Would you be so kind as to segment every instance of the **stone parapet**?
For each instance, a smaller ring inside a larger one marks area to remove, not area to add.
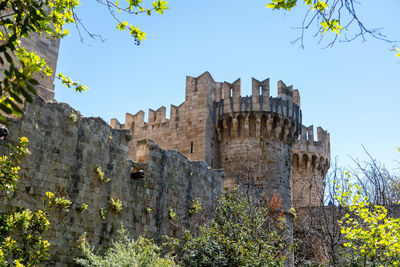
[[[217,100],[214,104],[214,121],[218,130],[220,141],[223,134],[228,135],[233,138],[244,138],[250,136],[259,137],[263,136],[276,140],[294,142],[302,130],[302,113],[300,107],[300,97],[297,90],[293,90],[292,86],[287,86],[281,81],[278,82],[278,97],[275,98],[269,95],[270,90],[269,79],[260,82],[253,78],[252,91],[254,95],[242,97],[241,95],[240,78],[232,84],[225,82],[217,89]]]
[[[324,178],[330,166],[330,161],[331,157],[330,152],[330,136],[328,132],[319,127],[317,129],[317,140],[314,140],[313,129],[313,125],[308,127],[302,126],[303,130],[299,140],[294,145],[292,149],[292,167],[291,171],[292,181],[292,202],[295,207],[318,206],[323,205]]]

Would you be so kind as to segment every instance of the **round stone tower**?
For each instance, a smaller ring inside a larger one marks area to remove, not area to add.
[[[217,90],[217,99],[220,98],[215,104],[215,121],[219,143],[220,166],[224,169],[227,176],[226,181],[233,181],[237,179],[247,182],[271,196],[274,191],[281,197],[283,209],[288,210],[291,206],[291,153],[292,147],[301,131],[301,121],[300,98],[297,90],[293,90],[291,86],[286,86],[282,81],[278,82],[278,98],[270,97],[269,79],[259,82],[253,78],[252,85],[252,96],[241,97],[240,79],[232,84],[226,82],[221,84]]]
[[[313,126],[306,127],[302,125],[302,133],[298,142],[292,147],[292,203],[294,207],[321,206],[324,202],[324,186],[323,181],[330,165],[330,136],[328,132],[319,127],[317,129],[318,141],[314,141],[313,132]]]

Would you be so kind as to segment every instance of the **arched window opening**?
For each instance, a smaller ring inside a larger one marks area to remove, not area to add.
[[[251,114],[249,117],[249,136],[254,137],[256,136],[256,119],[254,115],[255,114]]]
[[[228,135],[231,136],[231,131],[233,127],[232,124],[233,126],[233,121],[232,117],[229,116],[226,120],[227,126]]]
[[[308,162],[308,157],[305,153],[302,157],[302,168],[305,169],[307,168]]]
[[[296,154],[294,154],[292,158],[292,168],[296,171],[298,171],[299,167],[299,156]]]
[[[243,115],[239,115],[237,119],[238,121],[238,136],[242,136],[244,132],[244,119]]]
[[[260,136],[265,136],[266,134],[267,117],[266,115],[265,115],[266,114],[262,115],[261,119],[260,130]]]
[[[311,166],[312,166],[312,170],[315,170],[317,166],[317,156],[313,155],[312,157],[312,161]]]

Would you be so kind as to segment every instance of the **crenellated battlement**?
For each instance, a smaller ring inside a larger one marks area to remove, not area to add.
[[[323,179],[329,167],[330,157],[330,141],[328,132],[318,126],[316,140],[314,140],[313,126],[308,127],[302,126],[302,115],[299,91],[281,81],[277,83],[277,96],[271,96],[270,79],[260,80],[252,78],[252,94],[248,96],[241,96],[241,79],[230,82],[217,82],[206,72],[198,77],[186,77],[185,101],[178,106],[171,105],[169,120],[166,116],[166,108],[162,106],[155,110],[149,108],[147,121],[145,121],[145,112],[141,110],[134,114],[127,113],[123,124],[112,118],[111,127],[121,129],[129,129],[132,138],[129,142],[129,157],[133,160],[140,161],[143,157],[139,144],[146,139],[152,139],[164,149],[176,149],[191,160],[203,160],[213,168],[222,168],[226,174],[225,187],[234,186],[236,179],[261,186],[268,195],[276,192],[282,196],[284,209],[290,209],[292,199],[296,206],[315,205],[323,190]]]
[[[292,151],[301,151],[305,153],[316,153],[325,156],[330,159],[330,134],[325,130],[321,127],[317,127],[317,138],[315,141],[314,134],[314,126],[312,125],[306,128],[303,124],[301,134],[299,140],[293,147]]]
[[[293,170],[298,172],[307,171],[320,171],[324,176],[330,165],[330,134],[321,127],[317,127],[317,138],[315,141],[314,134],[314,129],[313,125],[308,127],[302,126],[303,129],[298,142],[295,143],[292,149],[292,166]]]
[[[292,188],[292,202],[294,207],[318,206],[323,204],[324,195],[323,192],[324,185],[323,180],[330,166],[330,137],[329,133],[319,126],[317,129],[317,139],[314,138],[314,127],[312,125],[308,127],[302,126],[302,133],[298,141],[293,146],[291,151],[292,155],[291,164]]]
[[[111,126],[114,128],[119,128],[130,129],[133,131],[140,128],[144,130],[150,130],[160,128],[158,127],[169,128],[171,122],[177,121],[179,112],[178,111],[179,107],[175,106],[176,105],[171,105],[170,110],[170,120],[166,116],[166,107],[162,106],[158,110],[148,109],[148,119],[146,123],[145,118],[145,113],[142,109],[135,114],[127,113],[126,112],[125,123],[121,123],[115,118],[111,119]]]
[[[275,140],[295,140],[302,130],[302,112],[300,108],[300,98],[298,90],[293,90],[293,86],[286,86],[284,82],[279,81],[277,91],[279,96],[275,97],[270,96],[270,80],[269,78],[262,81],[252,78],[252,96],[241,96],[241,80],[240,78],[232,83],[226,82],[215,82],[209,73],[205,73],[196,78],[192,77],[186,77],[186,101],[179,106],[171,105],[170,112],[170,118],[166,119],[166,108],[163,106],[156,110],[149,109],[148,114],[148,122],[145,121],[145,112],[141,110],[134,115],[126,113],[125,123],[123,124],[112,118],[111,125],[116,128],[130,129],[133,135],[139,132],[146,136],[152,136],[153,132],[157,133],[175,129],[180,120],[179,114],[185,114],[185,120],[197,114],[186,114],[194,109],[199,108],[199,95],[212,94],[213,105],[208,112],[212,114],[220,141],[223,133],[227,133],[231,137],[248,136],[263,137],[270,137]]]
[[[293,142],[302,130],[302,113],[300,107],[300,98],[298,90],[293,90],[293,86],[287,86],[281,81],[278,82],[278,97],[274,97],[270,96],[270,87],[269,78],[261,82],[253,78],[252,81],[252,96],[241,96],[241,89],[240,78],[231,84],[226,82],[222,83],[217,89],[216,99],[213,110],[214,120],[220,141],[224,138],[253,137],[269,137],[274,140],[290,141]]]

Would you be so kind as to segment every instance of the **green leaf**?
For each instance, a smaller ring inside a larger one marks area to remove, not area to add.
[[[30,78],[32,79],[28,79],[28,82],[33,85],[39,85],[39,83],[36,79]]]
[[[10,55],[5,51],[3,52],[5,53],[3,53],[6,59],[9,63],[12,63],[13,61]]]
[[[19,87],[19,90],[24,97],[26,101],[28,101],[30,104],[33,100],[31,96],[26,90],[21,87],[20,89]]]

